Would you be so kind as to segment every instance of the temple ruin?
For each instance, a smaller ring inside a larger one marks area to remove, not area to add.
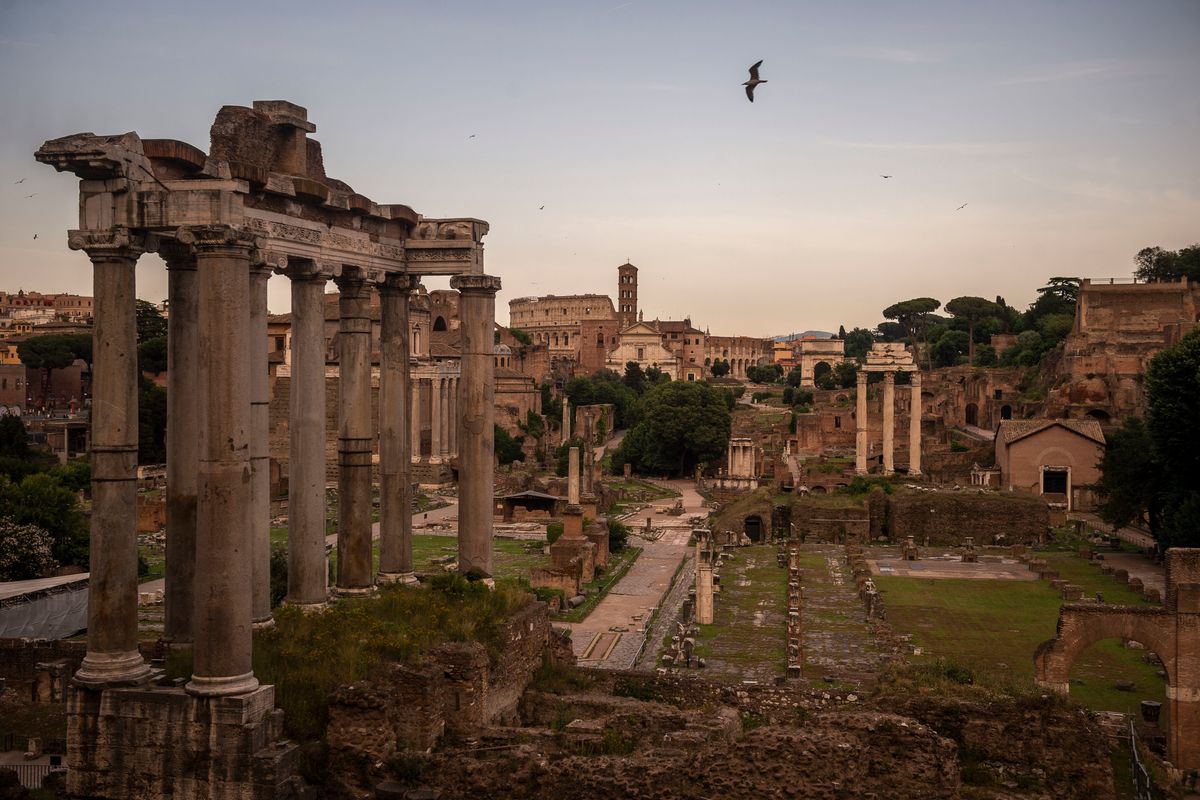
[[[462,374],[439,377],[435,399],[435,452],[457,444],[460,479],[458,561],[462,573],[489,579],[492,567],[494,301],[501,281],[483,273],[482,240],[489,226],[478,218],[426,219],[404,204],[378,204],[327,174],[305,108],[283,101],[255,101],[252,107],[225,106],[216,114],[208,153],[182,141],[84,133],[48,141],[37,151],[36,160],[80,177],[79,228],[68,233],[68,247],[85,252],[93,264],[95,302],[90,599],[86,655],[69,692],[69,792],[99,798],[164,797],[179,789],[209,797],[270,798],[288,796],[296,763],[295,746],[280,743],[273,687],[258,684],[250,663],[253,626],[270,625],[267,405],[267,280],[273,271],[291,279],[293,325],[287,603],[317,609],[329,601],[325,544],[325,371],[323,295],[331,278],[340,290],[337,483],[339,496],[337,596],[369,595],[376,582],[412,580],[409,299],[423,276],[448,276],[461,298]],[[136,536],[137,374],[135,315],[135,265],[145,253],[158,253],[167,264],[169,305],[168,360],[166,640],[193,648],[194,671],[186,686],[160,686],[138,649]],[[379,430],[371,417],[371,322],[367,309],[371,292],[379,292],[381,307]],[[378,575],[372,569],[372,441],[379,436],[381,556]]]
[[[860,475],[867,474],[868,446],[867,427],[867,373],[883,373],[884,382],[882,408],[883,416],[882,469],[885,475],[894,475],[895,376],[897,372],[909,373],[911,390],[909,462],[908,475],[915,476],[921,475],[921,374],[910,353],[902,343],[876,343],[868,353],[866,362],[857,374],[856,451],[856,472]]]

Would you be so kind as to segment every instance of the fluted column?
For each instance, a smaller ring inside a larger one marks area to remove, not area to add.
[[[136,515],[138,426],[138,388],[135,293],[135,266],[142,251],[140,243],[122,231],[71,231],[68,241],[71,250],[85,250],[93,265],[93,365],[91,439],[92,495],[87,651],[74,680],[92,686],[140,683],[149,677],[149,668],[138,651]]]
[[[430,380],[431,390],[430,422],[431,438],[430,463],[437,463],[441,462],[442,443],[443,387],[443,379],[440,375],[436,375]]]
[[[920,371],[910,372],[911,388],[911,398],[909,444],[909,476],[915,476],[921,475],[921,426],[922,408],[921,385],[922,380]]]
[[[195,253],[188,247],[172,243],[159,249],[168,270],[168,346],[166,452],[166,525],[164,599],[164,640],[173,644],[190,644],[192,640],[192,620],[194,612],[198,445],[197,434],[199,427],[198,400],[198,295]]]
[[[328,601],[328,563],[326,553],[326,361],[324,295],[329,275],[320,271],[314,263],[294,260],[288,264],[287,274],[290,280],[292,321],[291,338],[292,345],[291,378],[289,401],[288,536],[288,578],[287,603],[309,609],[323,607]]]
[[[338,522],[337,545],[338,550],[336,592],[341,595],[357,595],[369,593],[373,587],[372,572],[371,470],[372,450],[371,389],[369,289],[361,270],[345,267],[335,280],[340,291],[339,357]]]
[[[421,454],[421,391],[422,379],[418,378],[411,379],[410,399],[411,433],[411,460],[415,462],[419,461]]]
[[[412,290],[418,286],[416,280],[409,275],[387,275],[379,287],[381,302],[381,352],[379,407],[380,453],[380,558],[379,583],[414,583],[411,522],[411,427],[409,417],[412,406],[410,375],[409,301]]]
[[[889,371],[884,373],[883,418],[883,470],[885,475],[894,474],[894,372]]]
[[[252,622],[256,628],[273,624],[270,601],[270,465],[268,436],[270,391],[268,377],[267,286],[271,271],[266,265],[255,265],[250,268],[248,287],[249,313],[248,339],[249,343],[248,378],[250,393],[250,450],[251,480],[250,521],[252,573]]]
[[[249,296],[250,242],[231,228],[208,228],[180,233],[195,242],[197,253],[199,352],[199,405],[200,409],[193,674],[186,690],[197,695],[227,695],[248,692],[259,686],[251,665],[252,565],[253,545],[250,534],[251,471],[250,456],[251,420],[249,374]]]
[[[450,379],[450,386],[448,422],[449,454],[452,458],[458,456],[458,416],[460,385],[460,377],[456,376]]]
[[[458,560],[461,573],[490,577],[492,570],[492,551],[494,472],[494,363],[493,350],[495,295],[500,286],[500,278],[484,275],[461,275],[451,278],[451,287],[460,291],[460,309],[462,352],[462,383],[459,406],[460,448],[460,468]]]
[[[867,422],[867,373],[860,367],[857,373],[856,412],[856,473],[860,475],[867,475],[867,451],[868,447]]]
[[[440,454],[443,462],[448,462],[450,457],[451,428],[456,426],[451,425],[452,401],[452,378],[444,377],[440,379],[442,399],[442,411],[439,417],[442,429]]]

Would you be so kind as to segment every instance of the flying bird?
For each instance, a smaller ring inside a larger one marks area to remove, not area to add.
[[[35,197],[37,193],[31,193],[33,194],[26,195],[26,199],[30,198]]]
[[[24,183],[26,179],[24,178],[21,179],[15,182],[15,184],[19,184]]]
[[[764,60],[760,60],[749,68],[751,79],[743,84],[746,88],[746,94],[750,102],[754,102],[754,88],[758,85],[769,81],[759,79],[759,68]]]
[[[468,139],[471,139],[476,138],[477,134],[472,134],[468,136]]]
[[[544,205],[540,205],[542,206],[539,206],[539,210],[544,210]]]
[[[893,177],[894,176],[890,175],[881,174],[880,177],[884,179],[889,179]]]
[[[955,210],[957,211],[961,210],[967,206],[968,204],[969,203],[964,203],[964,204],[960,206]]]
[[[38,238],[38,234],[35,233],[33,237],[34,241],[35,240]]]

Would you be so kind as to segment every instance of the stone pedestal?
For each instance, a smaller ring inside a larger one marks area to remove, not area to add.
[[[339,360],[338,513],[336,594],[348,596],[368,594],[373,590],[372,565],[372,521],[371,470],[373,435],[371,415],[371,325],[368,288],[361,270],[349,269],[338,276],[340,318],[338,338]]]
[[[312,263],[289,264],[288,274],[291,284],[292,330],[292,377],[289,402],[288,586],[287,603],[307,608],[319,608],[328,601],[328,566],[325,543],[326,531],[325,366],[324,315],[324,292],[328,277]]]
[[[864,370],[860,369],[857,374],[856,421],[856,473],[860,475],[867,475],[867,451],[868,447],[867,428],[867,374]]]
[[[490,578],[492,571],[492,553],[494,474],[494,319],[495,296],[500,286],[499,278],[483,275],[461,275],[451,278],[451,287],[460,291],[460,314],[462,381],[459,397],[459,463],[460,469],[458,561],[460,572]]]
[[[113,800],[167,800],[171,798],[205,798],[209,800],[283,800],[296,797],[303,784],[297,776],[298,746],[282,740],[282,712],[274,709],[274,688],[266,685],[246,694],[230,697],[196,697],[176,688],[118,688],[96,690],[73,687],[68,694],[67,788],[71,796]]]

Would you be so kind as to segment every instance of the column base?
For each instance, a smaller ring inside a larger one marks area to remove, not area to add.
[[[416,585],[420,583],[413,572],[393,573],[381,572],[377,574],[377,584],[385,584]]]
[[[291,607],[298,608],[303,614],[317,613],[323,611],[329,607],[328,601],[308,603],[295,602],[285,599],[284,604]]]
[[[252,630],[261,630],[270,629],[275,626],[275,621],[273,617],[267,617],[266,619],[253,621],[252,624]]]
[[[137,686],[147,683],[152,675],[151,669],[139,652],[135,651],[126,653],[87,653],[73,679],[76,684],[89,688],[97,688],[121,686]]]
[[[188,694],[201,697],[220,697],[246,694],[259,689],[259,682],[251,671],[242,675],[214,677],[193,675],[185,687]]]
[[[907,472],[909,477],[920,477],[924,474],[919,470],[915,471],[911,471]]]
[[[334,596],[340,598],[344,598],[365,597],[373,595],[376,591],[374,586],[366,587],[334,587],[333,592]]]

